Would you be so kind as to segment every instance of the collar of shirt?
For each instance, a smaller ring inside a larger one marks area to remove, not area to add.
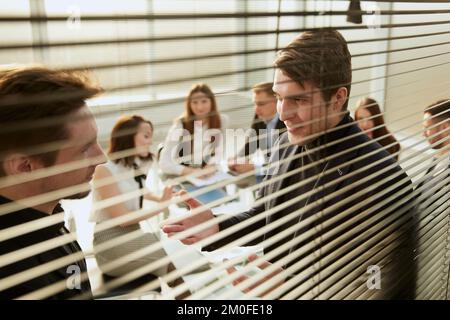
[[[347,112],[338,124],[333,128],[323,134],[311,142],[305,145],[305,150],[310,150],[322,146],[326,147],[317,151],[310,153],[311,160],[316,161],[325,157],[332,155],[340,150],[344,144],[347,145],[350,143],[348,141],[344,141],[336,143],[330,146],[326,146],[346,136],[349,129],[350,125],[353,121],[348,112]]]
[[[270,120],[267,122],[265,122],[267,130],[271,130],[276,128],[276,125],[279,120],[279,117],[277,112],[274,117]]]

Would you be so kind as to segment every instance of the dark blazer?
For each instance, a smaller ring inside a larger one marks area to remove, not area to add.
[[[291,250],[302,249],[304,253],[291,264],[311,255],[313,251],[350,232],[355,232],[348,241],[359,235],[363,235],[363,240],[367,241],[376,236],[377,232],[367,231],[376,224],[371,222],[368,227],[360,227],[361,223],[370,219],[379,222],[387,219],[406,204],[393,209],[387,214],[381,214],[382,210],[393,206],[401,199],[412,192],[412,185],[407,175],[381,146],[362,133],[351,117],[346,115],[338,126],[344,128],[323,135],[314,142],[318,145],[324,145],[345,138],[349,138],[325,149],[317,159],[326,159],[341,152],[342,154],[328,161],[327,170],[337,168],[329,173],[318,178],[313,189],[314,193],[305,201],[301,202],[300,206],[290,206],[272,214],[265,214],[266,211],[284,203],[287,199],[282,196],[275,197],[248,211],[232,217],[220,224],[220,231],[249,218],[264,214],[264,218],[250,226],[242,229],[226,238],[213,244],[212,248],[219,247],[270,224],[292,212],[318,200],[318,206],[312,208],[303,213],[301,221],[305,224],[296,234],[305,238]],[[390,264],[389,268],[395,270],[389,273],[385,272],[382,280],[385,290],[379,294],[379,298],[405,297],[410,298],[413,294],[415,267],[413,261],[414,231],[412,227],[413,209],[400,214],[407,222],[396,232],[399,237],[407,240],[396,243],[398,250],[392,245],[390,257],[396,256],[398,265]],[[268,196],[284,188],[285,178],[275,182],[274,178],[295,169],[291,165],[291,160],[270,169],[264,181],[273,181],[259,190],[259,198]],[[291,158],[299,152],[300,146],[289,144],[287,133],[283,134],[276,144],[280,147],[279,160]],[[299,222],[299,218],[295,218],[247,244],[254,245],[278,233]],[[395,198],[366,216],[358,218],[358,214],[392,196]],[[400,183],[393,190],[370,202],[366,200],[398,182]],[[266,253],[294,238],[292,234],[264,250]],[[356,205],[346,216],[331,223],[329,219]],[[332,230],[336,235],[317,244],[317,238]],[[402,285],[389,288],[399,277],[400,272],[408,285]],[[341,203],[361,190],[366,190],[362,195],[346,203]],[[393,176],[379,187],[372,187],[375,182]],[[383,269],[382,262],[368,259],[367,265],[377,264]],[[331,194],[347,187],[351,189],[337,196]],[[332,248],[335,254],[346,242],[339,243]],[[358,185],[361,180],[375,173],[375,177]],[[381,242],[378,247],[367,248],[366,252],[380,250]],[[272,260],[276,260],[291,253],[288,251]],[[348,163],[364,155],[368,156],[353,163]],[[270,164],[276,160],[276,154],[272,154]],[[326,214],[321,212],[329,208],[335,208]],[[390,165],[394,167],[384,172],[380,172]],[[317,261],[311,256],[311,263]],[[353,171],[358,174],[349,176]],[[338,255],[344,257],[344,251]],[[366,167],[372,164],[377,164],[369,168]],[[353,217],[356,222],[350,222]],[[327,224],[322,224],[328,219]]]
[[[256,132],[256,137],[254,136],[247,137],[246,142],[243,148],[239,153],[239,156],[243,157],[243,156],[247,157],[257,150],[250,150],[250,144],[249,139],[256,139],[257,144],[257,148],[265,149],[264,146],[267,147],[265,143],[263,144],[260,143],[260,130],[264,130],[268,128],[265,122],[258,119],[256,115],[255,115],[251,129],[255,130]],[[284,122],[279,119],[278,120],[275,126],[275,129],[280,130],[280,135],[285,132],[286,127],[284,123]],[[270,157],[270,154],[268,154],[268,157]]]

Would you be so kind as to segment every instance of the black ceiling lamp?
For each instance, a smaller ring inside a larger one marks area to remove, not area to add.
[[[351,0],[350,3],[347,16],[347,22],[353,22],[351,23],[361,24],[362,22],[362,17],[360,1],[358,0]]]

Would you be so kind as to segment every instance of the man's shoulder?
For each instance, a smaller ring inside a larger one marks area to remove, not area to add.
[[[359,144],[363,146],[361,146],[357,153],[359,157],[366,155],[368,155],[363,162],[366,163],[374,163],[375,161],[384,160],[380,162],[385,166],[395,164],[398,169],[401,169],[397,162],[394,156],[393,156],[381,145],[376,141],[373,140],[368,137],[360,137],[360,142],[355,145]]]
[[[391,154],[376,141],[370,138],[359,129],[356,124],[349,127],[347,135],[352,137],[346,140],[343,145],[342,149],[358,146],[355,150],[355,157],[361,157],[367,155],[365,158],[366,162],[370,162],[382,159],[386,159],[386,161],[392,163],[396,162],[394,158],[390,156]]]
[[[8,264],[0,268],[0,279],[8,277],[20,272],[39,266],[41,262],[38,255],[33,255],[23,259],[19,260]],[[24,244],[16,240],[16,241],[9,240],[4,242],[1,247],[0,254],[4,255],[15,252],[24,248]]]
[[[399,164],[394,156],[392,155],[384,148],[379,143],[364,135],[362,135],[356,139],[356,145],[361,144],[361,148],[357,149],[355,155],[355,159],[359,159],[352,164],[353,170],[364,169],[363,173],[364,175],[377,173],[378,179],[382,179],[388,176],[392,176],[391,182],[400,180],[408,176],[407,174]]]
[[[6,240],[1,243],[0,250],[0,255],[4,255],[14,251],[22,249],[25,246],[21,243],[20,238],[21,237],[17,237],[15,238]]]

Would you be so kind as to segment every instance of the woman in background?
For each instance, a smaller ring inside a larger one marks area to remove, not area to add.
[[[202,172],[208,174],[215,172],[215,166],[220,159],[220,151],[222,147],[222,136],[229,120],[218,112],[216,100],[212,91],[208,85],[200,83],[193,86],[190,91],[186,99],[184,113],[176,120],[171,128],[170,128],[162,150],[159,161],[159,166],[164,174],[177,176],[192,174],[196,172]],[[212,134],[204,139],[204,135],[207,130]]]
[[[400,145],[393,135],[389,131],[386,126],[384,119],[381,113],[381,110],[378,104],[375,100],[368,97],[360,99],[357,103],[357,108],[355,112],[355,119],[357,122],[359,127],[364,131],[366,135],[373,139],[376,139],[383,136],[385,137],[376,141],[384,147],[391,145],[390,147],[385,149],[390,153],[393,154],[400,150]],[[398,153],[395,158],[398,160]],[[376,127],[380,127],[376,129],[372,129]]]
[[[121,266],[109,271],[103,271],[105,265],[135,251],[151,245],[159,241],[159,234],[141,231],[139,222],[150,218],[160,212],[152,212],[148,214],[100,232],[95,232],[101,223],[110,219],[124,216],[142,208],[144,199],[161,202],[171,199],[172,195],[172,189],[167,186],[161,196],[153,195],[145,186],[146,174],[152,162],[153,156],[149,150],[152,143],[153,129],[152,123],[137,115],[128,116],[126,115],[119,118],[114,126],[111,134],[108,155],[110,159],[104,164],[97,166],[93,180],[93,201],[94,208],[90,220],[96,223],[93,243],[95,255],[99,268],[107,276],[116,277],[121,276],[164,257],[165,253],[162,248],[157,251],[129,261]],[[98,245],[108,241],[133,232],[142,232],[138,237],[102,251],[97,250]],[[117,200],[120,195],[121,201],[117,201],[106,207],[102,207],[95,210],[95,206],[104,204],[106,200]],[[151,273],[157,276],[167,273],[167,267],[161,267]],[[99,184],[109,179],[114,180],[106,185]]]

